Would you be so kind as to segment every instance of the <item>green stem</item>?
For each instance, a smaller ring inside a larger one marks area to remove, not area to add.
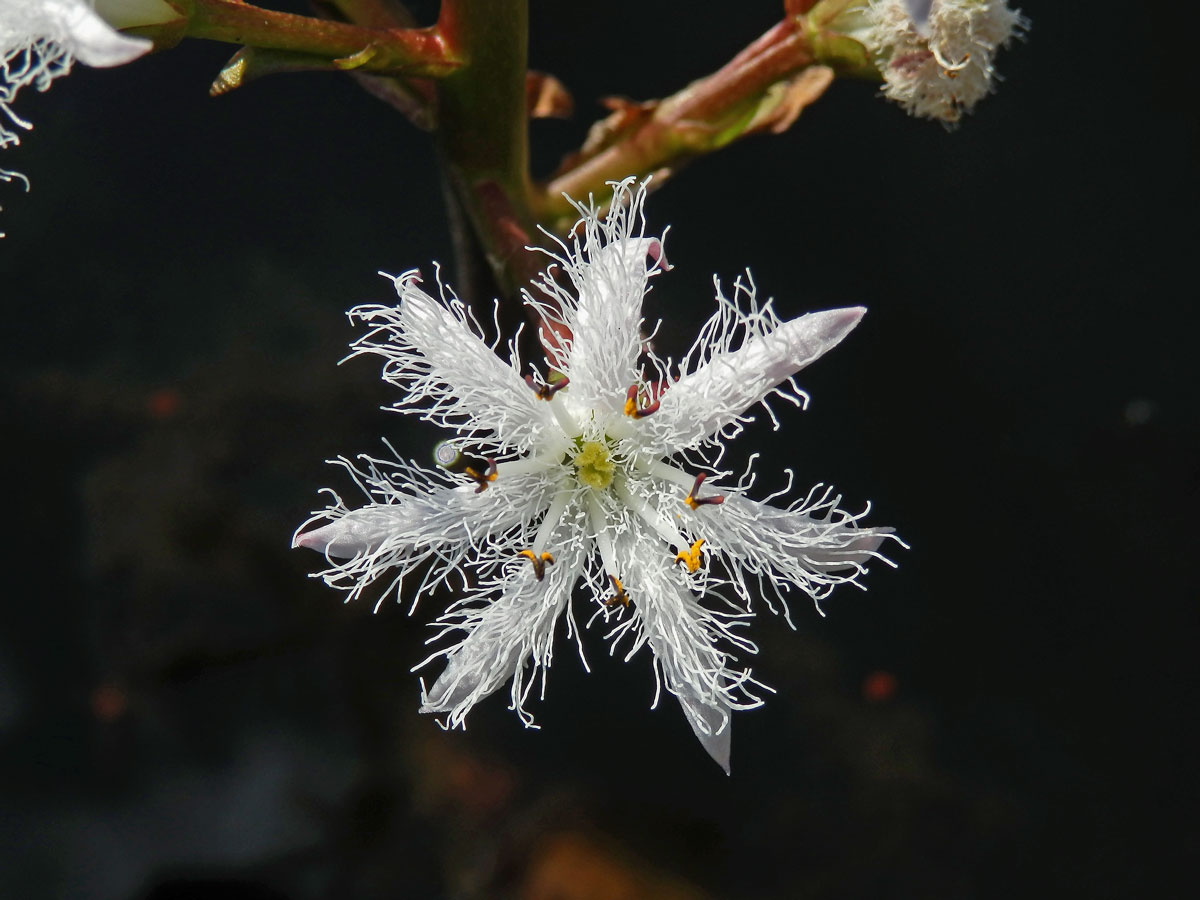
[[[502,292],[511,298],[528,279],[536,262],[525,249],[533,229],[526,107],[526,78],[528,27],[528,0],[443,0],[437,28],[454,52],[463,60],[462,66],[437,82],[438,139],[447,177],[481,243]]]
[[[271,50],[284,50],[327,58],[348,60],[347,66],[363,70],[442,78],[457,69],[460,62],[437,29],[372,28],[341,22],[312,18],[262,9],[233,0],[191,0],[193,10],[186,26],[185,36],[215,40]]]

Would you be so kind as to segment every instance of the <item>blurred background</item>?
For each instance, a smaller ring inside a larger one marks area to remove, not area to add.
[[[347,78],[316,74],[271,77],[216,100],[206,90],[231,48],[195,43],[111,72],[79,68],[44,95],[22,94],[18,108],[37,127],[3,163],[32,177],[32,193],[4,188],[0,278],[6,520],[0,635],[0,896],[16,898],[517,898],[522,899],[1007,897],[1023,889],[1060,897],[1174,896],[1198,847],[1194,761],[1198,416],[1195,326],[1196,105],[1174,25],[1123,3],[1026,4],[1034,30],[998,59],[1004,82],[955,133],[908,118],[866,84],[838,83],[784,137],[750,139],[689,167],[650,199],[651,229],[666,227],[673,273],[656,280],[649,312],[667,317],[661,349],[683,349],[712,309],[712,274],[732,281],[746,266],[783,315],[858,303],[871,312],[844,345],[803,374],[810,409],[750,428],[736,447],[762,453],[760,490],[776,489],[790,465],[802,483],[832,482],[912,543],[895,571],[876,565],[866,594],[845,588],[820,615],[798,596],[795,633],[766,613],[754,625],[756,675],[778,690],[763,709],[736,716],[731,778],[704,755],[674,702],[654,711],[649,656],[612,662],[592,632],[589,676],[564,642],[534,731],[523,729],[499,694],[475,710],[466,733],[445,733],[418,712],[417,664],[438,606],[351,604],[307,575],[320,559],[287,547],[323,487],[353,488],[325,458],[381,450],[381,437],[425,460],[437,434],[380,408],[396,399],[370,358],[336,366],[353,335],[343,310],[393,296],[377,273],[453,261],[430,141]],[[581,141],[602,96],[660,97],[713,70],[779,18],[779,3],[533,2],[531,65],[561,77],[577,99],[574,119],[532,124],[539,172]]]

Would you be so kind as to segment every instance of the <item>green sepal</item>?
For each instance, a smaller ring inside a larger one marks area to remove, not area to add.
[[[220,71],[209,90],[210,96],[220,96],[263,76],[281,73],[305,71],[334,71],[341,68],[338,61],[311,54],[298,53],[290,51],[249,47],[244,47],[233,55]]]
[[[809,36],[810,43],[816,62],[828,66],[841,75],[850,75],[875,79],[879,78],[879,73],[869,50],[858,40],[836,32],[820,30],[812,30]]]

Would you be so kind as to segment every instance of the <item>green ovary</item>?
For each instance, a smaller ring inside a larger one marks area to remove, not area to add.
[[[592,488],[600,490],[608,488],[612,482],[614,467],[608,448],[604,443],[592,441],[583,442],[573,461],[581,481]]]

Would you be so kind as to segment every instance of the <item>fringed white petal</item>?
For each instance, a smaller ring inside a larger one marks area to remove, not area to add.
[[[589,541],[579,539],[584,513],[577,502],[564,509],[550,536],[549,546],[555,549],[552,563],[544,562],[540,581],[532,562],[517,556],[505,565],[501,575],[453,606],[437,621],[444,627],[433,642],[450,633],[467,633],[457,644],[437,653],[431,660],[444,655],[447,659],[445,668],[430,688],[423,688],[421,713],[443,714],[446,727],[465,727],[465,719],[474,705],[510,681],[511,706],[528,727],[536,727],[525,705],[536,683],[544,694],[545,674],[552,661],[555,626],[560,615],[569,608],[572,589],[591,550]],[[570,632],[576,632],[572,619]]]
[[[537,285],[546,298],[534,298],[527,294],[527,298],[548,320],[563,325],[570,338],[560,345],[548,347],[549,363],[571,379],[570,394],[573,406],[602,413],[620,412],[626,389],[638,381],[637,360],[643,346],[642,307],[650,277],[666,268],[660,239],[644,236],[643,205],[647,188],[630,178],[612,185],[615,193],[604,219],[594,202],[588,205],[574,204],[582,216],[567,242],[558,241],[562,253],[549,253],[556,262]],[[570,280],[570,290],[553,278],[558,270]]]
[[[727,775],[731,775],[731,741],[732,721],[728,708],[721,704],[709,704],[700,698],[681,695],[678,698],[688,722],[697,738],[705,750]]]
[[[396,504],[391,506],[374,505],[352,510],[320,527],[296,532],[293,538],[292,547],[309,549],[326,554],[329,558],[344,559],[374,552],[394,534],[410,532],[413,526],[414,515],[410,504]]]
[[[464,566],[490,542],[502,539],[529,543],[536,518],[551,504],[554,484],[542,471],[502,476],[479,493],[472,483],[395,458],[384,460],[363,456],[356,465],[345,459],[338,459],[372,502],[361,508],[349,509],[335,493],[329,507],[315,514],[293,536],[293,545],[323,552],[331,567],[316,574],[331,586],[346,592],[348,600],[356,598],[375,580],[386,573],[393,577],[378,603],[399,590],[406,575],[430,561],[413,601],[443,585],[454,575],[465,586]]]
[[[717,351],[661,394],[659,411],[642,422],[646,435],[642,445],[658,456],[696,447],[728,427],[739,423],[750,408],[777,391],[798,372],[834,347],[857,325],[866,309],[856,307],[813,313],[767,328],[769,309],[751,319],[745,316],[739,324],[749,332],[738,349],[728,349],[728,329],[716,344]],[[723,308],[708,325],[716,331],[718,322],[728,319],[728,310]],[[794,389],[794,393],[779,391],[799,404],[804,394]]]
[[[752,692],[759,686],[748,669],[736,669],[735,649],[754,654],[756,646],[735,632],[747,617],[741,613],[718,613],[702,605],[682,567],[674,565],[674,552],[636,517],[626,517],[617,530],[615,545],[622,581],[633,611],[622,615],[608,633],[614,652],[627,636],[632,643],[625,656],[627,660],[645,643],[653,653],[656,682],[677,698],[691,727],[707,752],[728,772],[730,710],[760,707],[762,700]]]
[[[571,379],[571,398],[577,406],[608,412],[619,411],[627,388],[638,381],[637,361],[643,342],[641,312],[648,276],[657,272],[661,251],[658,239],[635,238],[607,246],[593,253],[578,285],[579,304],[569,323],[572,335],[569,357],[564,361],[564,371]]]
[[[68,36],[62,43],[75,59],[89,66],[98,67],[108,67],[126,64],[150,51],[154,45],[151,40],[120,34],[101,18],[89,4],[80,0],[40,0],[33,5],[41,7],[47,16],[56,19],[62,31]]]
[[[879,550],[885,540],[892,539],[905,546],[889,528],[860,526],[869,508],[855,515],[840,508],[841,497],[829,486],[818,485],[801,499],[782,509],[752,500],[736,492],[726,492],[722,505],[682,511],[681,518],[690,533],[706,540],[705,549],[724,560],[730,582],[748,608],[754,599],[762,597],[773,612],[783,612],[791,621],[785,595],[797,588],[816,601],[826,598],[838,584],[858,584],[872,560],[893,565]]]
[[[12,107],[20,90],[30,86],[40,91],[47,90],[53,80],[69,72],[75,59],[94,66],[110,66],[128,62],[152,49],[151,41],[119,34],[101,19],[86,0],[0,0],[0,148],[20,145],[20,130],[31,130],[32,124],[18,115]],[[20,181],[28,189],[28,181],[21,173],[0,169],[0,182]]]
[[[116,29],[130,28],[171,22],[181,18],[180,13],[163,0],[94,0],[95,11],[107,24]]]
[[[489,445],[498,452],[528,452],[552,420],[548,407],[519,375],[521,363],[513,341],[510,345],[511,364],[503,361],[483,338],[478,324],[462,302],[444,287],[438,300],[419,288],[420,274],[413,270],[393,279],[401,300],[400,306],[364,305],[351,310],[351,318],[369,325],[371,330],[352,345],[353,355],[376,354],[385,358],[384,378],[404,390],[406,395],[395,407],[467,434],[474,440]]]

